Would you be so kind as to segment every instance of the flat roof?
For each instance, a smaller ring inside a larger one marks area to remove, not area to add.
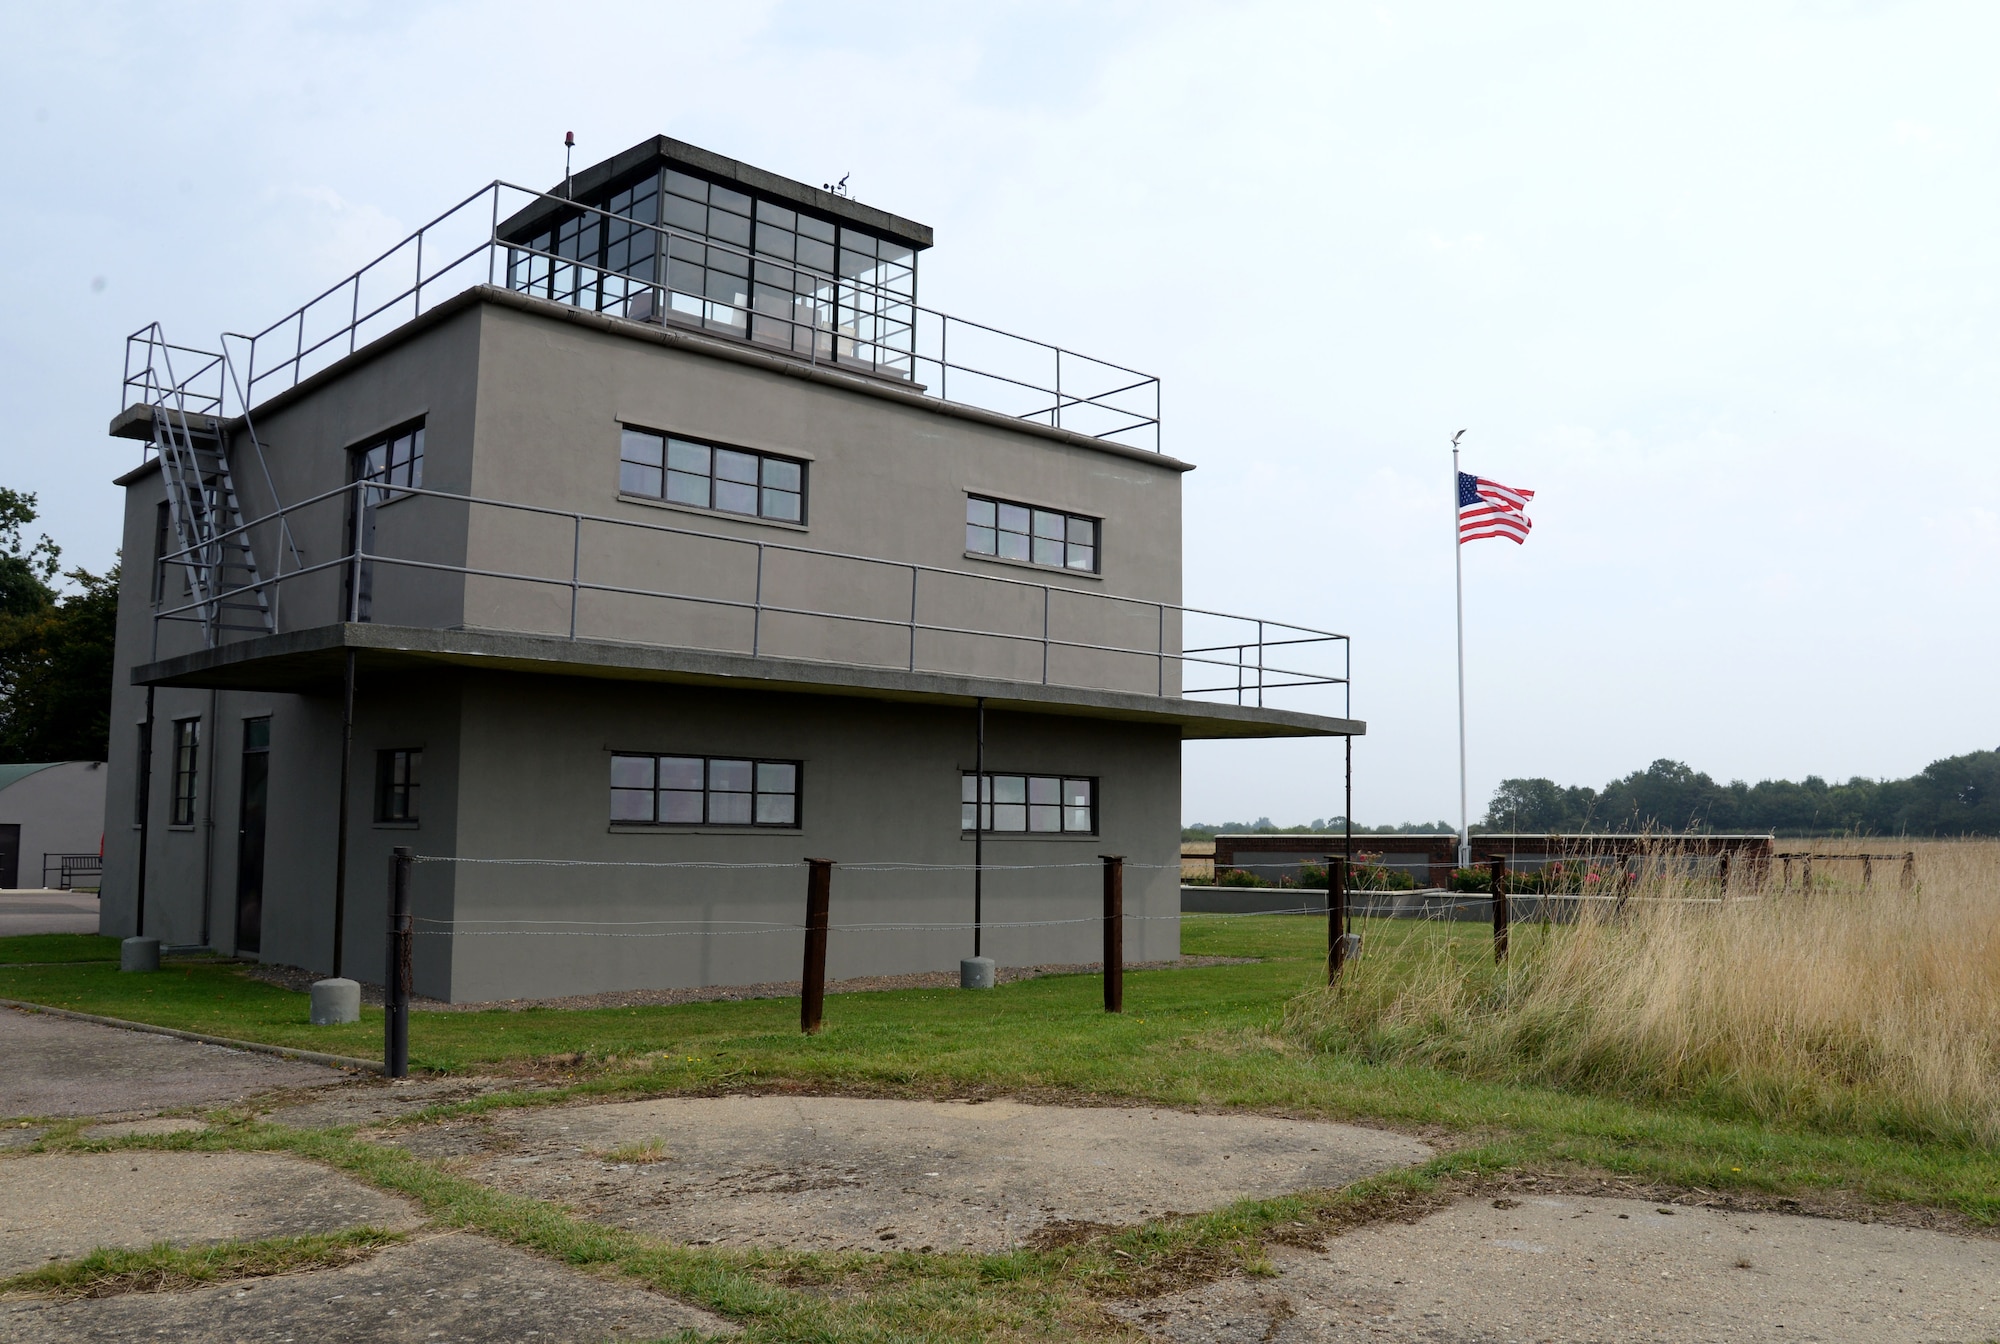
[[[534,673],[608,680],[644,681],[971,707],[983,697],[991,709],[1172,725],[1187,739],[1359,736],[1367,732],[1364,721],[1142,694],[919,671],[506,632],[438,629],[360,623],[332,625],[239,641],[133,668],[131,678],[136,685],[338,693],[348,649],[355,650],[359,671],[373,673],[452,668]]]
[[[679,167],[702,177],[735,185],[750,194],[783,203],[894,240],[919,251],[933,246],[933,231],[929,226],[660,134],[600,162],[572,174],[567,194],[561,182],[550,188],[549,195],[583,201],[653,162]],[[562,213],[564,205],[543,200],[500,223],[502,234],[533,230],[549,217]]]

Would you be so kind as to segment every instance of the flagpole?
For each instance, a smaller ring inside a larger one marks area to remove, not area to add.
[[[1459,834],[1458,867],[1470,867],[1467,774],[1465,694],[1465,664],[1463,622],[1462,542],[1460,538],[1460,493],[1459,441],[1465,431],[1453,435],[1452,518],[1456,587],[1458,699],[1461,824]]]

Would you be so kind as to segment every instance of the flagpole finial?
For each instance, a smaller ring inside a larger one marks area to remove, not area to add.
[[[1466,431],[1464,428],[1454,434],[1451,440],[1452,444],[1455,449],[1459,446],[1460,441]]]

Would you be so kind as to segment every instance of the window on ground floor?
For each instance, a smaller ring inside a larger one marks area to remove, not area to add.
[[[194,825],[195,815],[201,719],[197,718],[175,720],[174,727],[173,786],[171,824],[179,826]]]
[[[980,827],[990,833],[1064,833],[1093,834],[1097,832],[1096,780],[1089,778],[988,773],[975,803],[975,776],[969,771],[962,776],[962,829],[969,833]],[[983,803],[983,821],[974,808]]]
[[[419,821],[418,802],[422,757],[421,748],[384,749],[377,753],[375,820],[384,823],[413,823]]]
[[[611,821],[626,824],[793,827],[798,826],[801,762],[701,756],[613,754],[611,761]]]

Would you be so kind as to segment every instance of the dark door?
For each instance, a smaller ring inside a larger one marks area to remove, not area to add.
[[[21,828],[19,824],[0,825],[0,888],[14,889],[19,887],[20,834]]]
[[[241,775],[237,875],[236,948],[239,953],[260,951],[262,903],[264,880],[270,721],[267,717],[245,720]]]

